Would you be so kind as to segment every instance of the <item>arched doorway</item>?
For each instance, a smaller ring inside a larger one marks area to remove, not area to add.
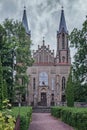
[[[41,106],[47,106],[47,97],[46,92],[41,92]]]

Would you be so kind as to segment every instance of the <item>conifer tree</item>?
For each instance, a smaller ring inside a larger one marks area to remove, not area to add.
[[[74,106],[74,88],[72,78],[72,71],[71,69],[68,79],[66,89],[66,94],[67,106],[72,107]]]

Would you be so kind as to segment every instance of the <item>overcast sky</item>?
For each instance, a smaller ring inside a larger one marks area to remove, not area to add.
[[[42,40],[44,35],[45,39],[45,41],[47,45],[49,44],[51,48],[56,50],[56,32],[58,31],[59,27],[60,15],[61,11],[61,7],[62,5],[64,6],[65,16],[67,26],[69,33],[75,28],[75,27],[80,29],[82,25],[82,24],[86,18],[87,12],[87,0],[0,0],[0,23],[2,23],[3,22],[5,18],[12,18],[16,20],[22,20],[24,6],[26,6],[28,22],[30,30],[31,30],[31,38],[34,44],[32,48],[34,48],[36,49],[38,44],[41,45],[42,45]],[[73,51],[70,52],[72,52],[71,54],[72,56]]]

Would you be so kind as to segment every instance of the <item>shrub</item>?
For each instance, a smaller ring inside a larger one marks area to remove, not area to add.
[[[8,110],[10,109],[8,108],[12,106],[9,104],[9,99],[8,101],[7,99],[3,101],[2,104],[2,111],[0,111],[0,130],[14,130],[15,124],[15,118],[12,116],[11,116],[10,112],[12,111]]]
[[[54,107],[51,108],[51,113],[54,117],[61,118],[61,109],[62,111],[61,107],[55,107],[55,110]]]
[[[15,117],[14,119],[11,115],[7,115],[2,112],[0,112],[0,130],[14,130],[15,125],[14,121],[15,123]]]
[[[66,107],[52,107],[51,110],[51,114],[56,117],[59,118],[61,118],[62,121],[78,129],[79,130],[87,130],[87,108],[76,108],[72,107],[74,108]]]
[[[31,120],[32,112],[32,108],[30,107],[19,107],[21,108],[17,107],[14,107],[12,110],[12,115],[13,115],[17,118],[18,115],[20,115],[20,129],[23,130],[28,130],[29,125]]]

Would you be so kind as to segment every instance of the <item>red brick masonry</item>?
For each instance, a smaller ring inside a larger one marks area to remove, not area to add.
[[[32,117],[32,121],[30,125],[29,130],[75,130],[73,128],[68,125],[64,123],[59,120],[56,119],[49,114],[51,113],[33,113]]]

